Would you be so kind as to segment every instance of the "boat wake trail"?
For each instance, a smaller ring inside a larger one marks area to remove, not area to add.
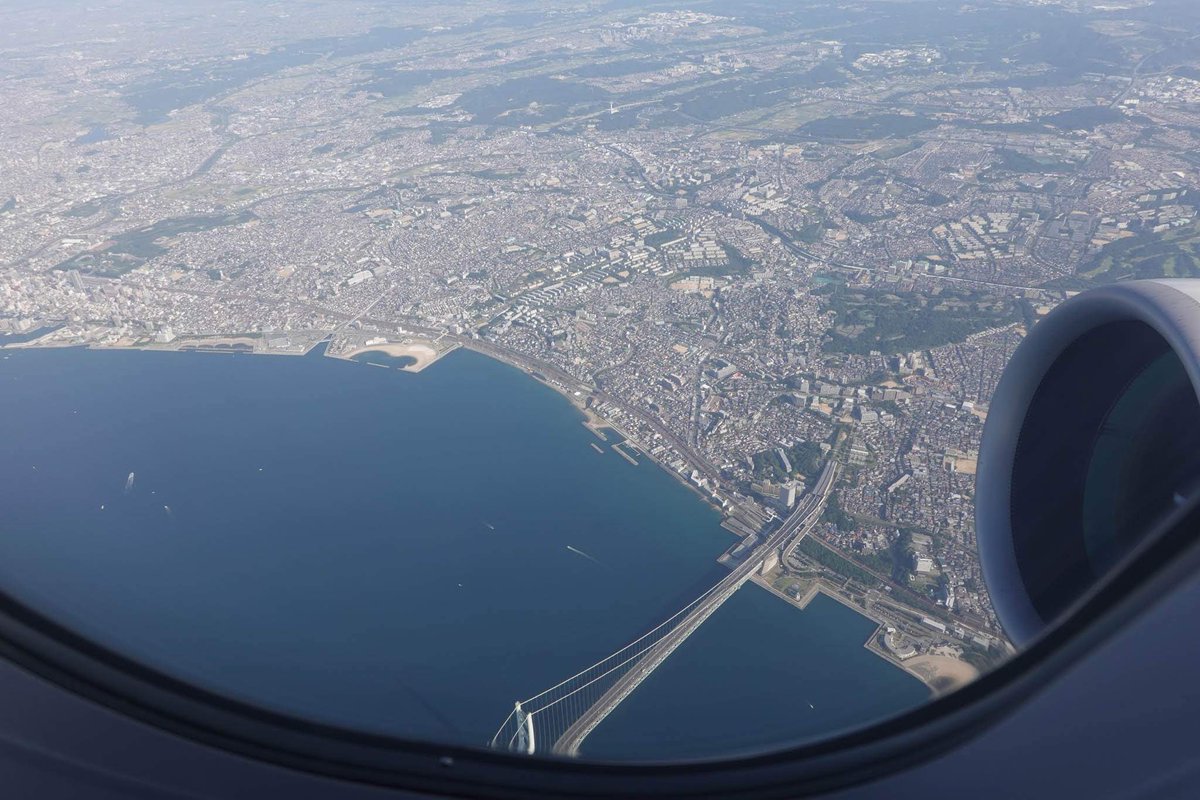
[[[570,545],[566,545],[568,550],[601,566],[608,566],[603,563],[589,554]]]

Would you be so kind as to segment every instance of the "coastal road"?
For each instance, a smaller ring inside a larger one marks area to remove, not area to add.
[[[724,486],[719,473],[713,465],[678,435],[669,429],[653,416],[612,397],[597,387],[587,385],[554,365],[530,357],[489,341],[461,336],[452,338],[463,346],[527,371],[540,373],[567,390],[590,394],[604,401],[611,403],[637,418],[649,427],[687,461],[689,466],[706,478],[715,486]]]
[[[838,465],[832,459],[826,463],[812,490],[805,495],[779,528],[754,550],[727,576],[721,580],[709,596],[689,612],[670,633],[649,648],[625,675],[620,678],[568,728],[554,744],[552,750],[556,754],[577,755],[583,741],[624,699],[721,605],[757,571],[772,551],[781,548],[786,550],[808,533],[820,517],[838,474]]]

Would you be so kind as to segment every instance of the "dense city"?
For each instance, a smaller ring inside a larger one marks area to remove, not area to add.
[[[1015,0],[967,5],[930,0],[915,18],[901,2],[824,5],[717,2],[596,5],[482,2],[452,9],[366,4],[259,5],[232,0],[209,7],[108,4],[35,28],[0,24],[0,324],[8,347],[80,345],[299,354],[328,339],[331,356],[379,348],[473,349],[524,369],[574,401],[595,428],[620,431],[630,458],[651,458],[722,510],[733,548],[769,536],[832,458],[841,474],[814,533],[757,580],[799,604],[814,585],[873,615],[885,628],[880,654],[903,662],[920,651],[992,665],[1008,650],[988,601],[975,551],[973,489],[981,431],[1001,370],[1029,327],[1074,291],[1128,277],[1200,277],[1200,37],[1150,0]]]

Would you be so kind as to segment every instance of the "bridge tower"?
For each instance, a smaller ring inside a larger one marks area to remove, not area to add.
[[[536,740],[532,713],[525,712],[518,700],[515,704],[514,716],[517,728],[517,737],[511,749],[527,754],[533,754],[536,749]]]

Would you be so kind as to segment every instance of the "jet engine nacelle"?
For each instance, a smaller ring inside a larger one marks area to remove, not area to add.
[[[1035,326],[1015,352],[994,394],[984,429],[978,467],[976,498],[977,535],[983,572],[999,619],[1014,643],[1026,643],[1120,563],[1170,513],[1200,488],[1200,280],[1149,280],[1105,286],[1071,297]]]

